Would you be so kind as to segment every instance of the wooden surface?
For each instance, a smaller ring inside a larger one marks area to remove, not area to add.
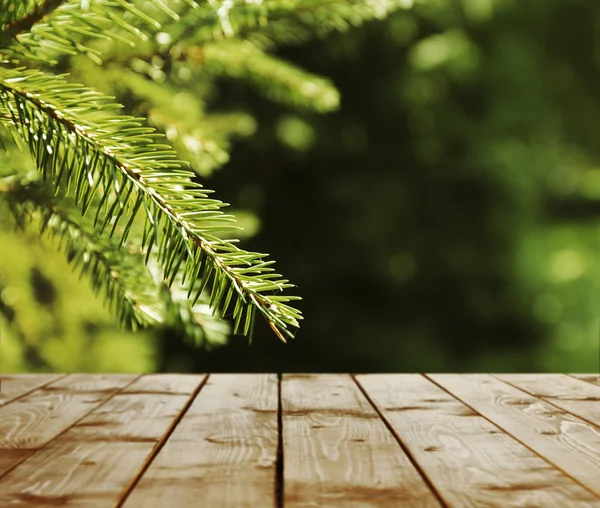
[[[600,379],[596,374],[467,374],[364,374],[355,376],[339,374],[244,374],[128,375],[0,375],[0,507],[208,507],[212,508],[405,507],[600,507]]]

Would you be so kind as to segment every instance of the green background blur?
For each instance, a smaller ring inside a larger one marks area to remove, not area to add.
[[[358,372],[399,371],[551,371],[598,372],[600,331],[600,2],[593,0],[426,0],[385,20],[297,47],[281,48],[278,55],[331,79],[342,93],[341,108],[325,115],[275,105],[242,83],[223,81],[213,99],[215,109],[224,106],[250,111],[258,121],[255,134],[235,143],[228,163],[205,181],[238,212],[250,234],[243,247],[272,254],[280,272],[297,285],[305,320],[295,340],[283,345],[262,322],[251,345],[243,337],[232,337],[226,346],[197,349],[171,331],[132,334],[118,330],[108,312],[49,242],[41,241],[35,231],[16,235],[4,216],[0,217],[0,286],[5,304],[0,321],[0,371],[287,371]]]

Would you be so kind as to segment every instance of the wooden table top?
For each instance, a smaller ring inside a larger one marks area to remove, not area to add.
[[[598,375],[376,374],[355,375],[343,374],[235,374],[191,375],[46,374],[0,376],[0,506],[65,507],[200,507],[204,508],[397,507],[600,507],[600,383]]]

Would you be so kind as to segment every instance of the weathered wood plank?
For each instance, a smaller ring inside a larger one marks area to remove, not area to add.
[[[109,398],[117,391],[133,381],[138,376],[126,375],[74,374],[44,386],[26,396],[0,407],[0,477],[20,461],[34,453]]]
[[[121,393],[132,395],[136,394],[141,395],[183,395],[188,396],[193,393],[206,378],[206,374],[149,374],[143,376],[122,390]]]
[[[595,385],[563,374],[507,374],[494,376],[536,397],[541,398],[554,405],[590,422],[600,426],[600,386]]]
[[[113,397],[2,478],[0,482],[0,506],[19,506],[36,507],[40,506],[99,507],[114,506],[121,498],[160,440],[165,435],[204,379],[205,375],[149,375],[141,378]]]
[[[60,374],[10,374],[8,375],[0,375],[0,406],[1,406],[17,398],[27,394],[42,386],[65,376]]]
[[[359,382],[393,428],[448,505],[464,508],[473,507],[599,507],[600,501],[595,496],[474,411],[422,376],[413,374],[387,375],[357,375]]]
[[[210,377],[165,444],[124,503],[125,508],[164,506],[184,507],[193,506],[216,508],[267,508],[276,506],[275,485],[276,478],[278,389],[276,375],[250,374],[235,375],[215,374]]]
[[[468,375],[440,374],[428,376],[433,380],[524,444],[575,479],[600,496],[600,430],[589,423],[503,382],[489,375]]]
[[[393,506],[440,507],[439,502],[392,434],[350,376],[326,374],[322,375],[284,375],[281,388],[283,428],[284,490],[284,507],[295,508],[314,506],[348,508]]]
[[[600,374],[568,374],[571,376],[599,386],[600,386]]]

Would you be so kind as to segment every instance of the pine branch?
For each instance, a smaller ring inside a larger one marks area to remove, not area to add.
[[[63,177],[74,189],[76,201],[85,213],[91,205],[91,198],[100,191],[102,205],[96,211],[96,219],[104,212],[101,231],[112,221],[112,233],[125,214],[130,217],[122,236],[122,241],[126,241],[133,218],[141,208],[145,213],[145,224],[142,245],[148,257],[154,245],[158,245],[158,259],[167,281],[172,284],[181,266],[186,280],[202,279],[202,286],[195,291],[195,302],[208,284],[211,290],[211,307],[224,315],[233,307],[234,333],[243,328],[244,335],[252,335],[255,314],[258,310],[281,340],[294,335],[289,327],[298,328],[301,313],[285,303],[299,298],[270,294],[292,286],[271,268],[272,261],[264,261],[264,255],[240,250],[232,240],[226,241],[215,236],[215,232],[234,230],[231,217],[223,215],[220,209],[225,204],[206,195],[210,192],[192,180],[194,173],[183,169],[168,146],[155,143],[157,135],[135,118],[117,116],[99,117],[98,114],[117,107],[106,98],[88,89],[67,83],[64,79],[24,70],[5,70],[0,81],[0,105],[11,117],[15,127],[26,140],[39,169],[58,188]]]
[[[162,128],[183,158],[191,162],[195,171],[203,176],[228,161],[229,138],[242,134],[251,134],[254,130],[253,118],[244,115],[243,122],[237,122],[245,131],[231,127],[225,132],[221,129],[212,129],[215,119],[202,114],[204,108],[201,100],[196,97],[202,93],[190,94],[186,101],[185,109],[177,106],[175,96],[181,92],[181,87],[172,87],[168,81],[158,83],[150,78],[157,69],[157,61],[167,62],[173,76],[181,69],[191,71],[191,83],[197,84],[200,80],[210,80],[223,76],[248,83],[267,98],[283,104],[323,112],[335,110],[339,104],[339,92],[329,80],[307,72],[298,67],[269,54],[250,42],[233,39],[199,46],[178,47],[177,57],[169,55],[169,50],[156,52],[113,55],[104,61],[105,76],[110,83],[117,83],[121,90],[126,87],[135,98],[147,108],[148,119],[151,124]],[[109,85],[109,90],[113,93],[117,91]],[[85,80],[85,72],[79,78]],[[135,72],[127,67],[135,67]]]
[[[214,316],[213,310],[208,303],[209,299],[203,295],[199,301],[193,304],[188,297],[189,287],[177,281],[170,289],[165,283],[160,285],[166,316],[165,323],[174,328],[183,332],[183,334],[197,345],[205,345],[209,346],[225,343],[230,331],[229,325],[219,317]]]
[[[37,10],[21,24],[17,23],[15,29],[6,24],[0,35],[0,48],[4,48],[8,59],[19,61],[24,58],[53,64],[57,62],[56,57],[61,54],[72,55],[82,53],[101,64],[101,51],[88,43],[94,40],[113,40],[132,46],[139,40],[148,40],[147,32],[149,28],[156,30],[160,29],[160,23],[155,19],[136,7],[134,3],[127,0],[89,0],[84,3],[79,0],[46,0],[38,6],[50,5],[53,9],[42,12]],[[149,0],[151,5],[172,19],[178,20],[179,16],[161,0]],[[137,24],[145,24],[146,30],[140,30]],[[18,35],[18,39],[9,45],[10,41]]]
[[[2,34],[2,43],[0,46],[5,46],[7,42],[16,39],[17,36],[30,30],[37,23],[50,14],[67,0],[44,0],[38,4],[34,4],[31,11],[25,13],[23,16],[16,19],[3,25],[0,30]],[[8,11],[8,6],[3,6],[3,10]]]
[[[229,328],[227,324],[214,317],[204,294],[195,306],[186,297],[189,288],[177,280],[170,289],[161,280],[155,256],[151,256],[148,267],[144,267],[144,259],[139,249],[130,244],[121,249],[117,240],[105,234],[98,234],[88,217],[81,218],[71,199],[52,195],[47,187],[37,182],[20,182],[16,177],[0,179],[0,196],[8,205],[17,224],[21,227],[34,218],[38,220],[42,232],[52,238],[57,238],[69,261],[79,268],[81,273],[87,275],[95,292],[103,295],[112,311],[124,327],[132,330],[160,324],[182,330],[196,345],[221,343],[225,341]]]
[[[80,269],[81,274],[86,274],[90,280],[92,288],[96,293],[102,293],[121,324],[130,329],[136,330],[161,321],[156,296],[151,289],[156,289],[150,274],[143,265],[141,256],[136,256],[118,248],[118,243],[109,238],[99,236],[89,222],[76,217],[68,200],[58,198],[49,193],[46,187],[34,182],[23,184],[5,179],[0,186],[0,195],[6,202],[17,224],[22,228],[35,217],[39,221],[41,232],[52,238],[57,238],[60,246],[70,262]]]
[[[109,83],[118,83],[119,87],[127,89],[131,94],[130,103],[133,107],[142,108],[147,112],[148,122],[163,131],[178,153],[184,160],[189,161],[194,171],[200,175],[206,176],[229,160],[232,139],[248,136],[254,133],[256,126],[254,118],[248,114],[240,112],[221,114],[205,114],[204,104],[199,96],[203,95],[195,90],[183,89],[187,92],[185,103],[179,99],[183,86],[176,87],[167,82],[157,83],[142,73],[145,69],[139,69],[143,65],[149,73],[154,68],[151,63],[136,60],[136,67],[140,72],[131,70],[123,66],[105,62],[104,73]],[[200,79],[211,79],[206,73],[193,80],[195,86]],[[85,79],[85,73],[79,73],[78,78]],[[115,93],[114,88],[109,88],[110,92]]]
[[[187,47],[183,53],[188,61],[204,72],[217,76],[222,75],[238,79],[243,79],[255,86],[256,90],[275,101],[290,105],[310,108],[320,112],[328,112],[336,109],[339,104],[339,93],[329,80],[309,73],[264,51],[249,41],[228,40],[217,43]]]
[[[308,108],[320,112],[331,112],[339,106],[339,92],[328,79],[308,72],[267,52],[252,42],[235,39],[230,39],[201,45],[182,42],[175,47],[147,49],[141,52],[136,51],[130,54],[115,53],[105,58],[103,64],[107,70],[118,68],[126,85],[136,87],[136,92],[143,92],[143,87],[136,85],[144,78],[132,76],[133,72],[123,76],[122,68],[135,66],[139,70],[145,66],[149,73],[156,70],[156,60],[169,62],[176,67],[183,62],[196,72],[195,77],[206,79],[223,76],[243,80],[254,86],[256,91],[277,102],[291,106]],[[158,84],[150,82],[144,86],[155,88],[154,94],[164,95],[165,83]]]
[[[316,36],[323,36],[333,31],[343,31],[373,19],[382,19],[394,10],[406,7],[407,3],[403,0],[291,0],[284,2],[277,0],[267,0],[260,2],[248,2],[244,0],[214,0],[203,4],[199,8],[190,10],[183,16],[180,25],[186,28],[180,29],[175,39],[199,44],[211,41],[233,38],[248,40],[263,47],[269,47],[276,43],[299,43]],[[175,30],[174,26],[164,27],[168,31]]]

